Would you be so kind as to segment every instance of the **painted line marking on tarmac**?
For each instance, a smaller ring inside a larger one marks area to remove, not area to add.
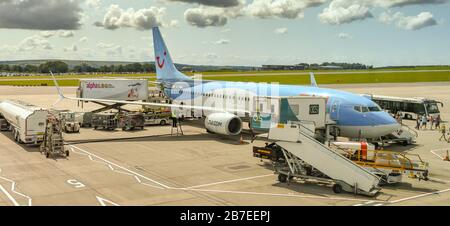
[[[444,148],[440,149],[437,149],[429,151],[440,159],[443,160],[444,160],[445,156],[442,156],[439,154],[435,152],[448,151],[450,151],[450,149],[448,148]]]
[[[410,200],[424,197],[434,195],[438,195],[442,193],[444,193],[450,191],[450,188],[447,189],[434,192],[431,192],[414,196],[409,197],[397,200],[391,201],[390,200],[389,204],[393,204]]]
[[[368,202],[352,205],[355,206],[368,206],[375,203],[381,203],[379,204],[375,204],[375,206],[378,205],[382,205],[384,204],[379,202],[385,202],[383,201],[369,201]]]
[[[86,155],[93,161],[99,162],[103,164],[105,164],[106,163],[111,170],[123,174],[132,176],[139,177],[154,183],[160,186],[160,187],[152,185],[150,185],[146,183],[142,183],[141,180],[137,180],[139,183],[156,188],[162,189],[166,189],[170,188],[170,187],[164,184],[135,172],[128,169],[117,164],[100,157],[83,149],[80,148],[73,145],[69,145],[73,148],[70,149],[75,153],[81,154],[75,151],[74,152],[74,148],[85,153],[80,153]],[[113,168],[116,167],[122,170],[127,171],[125,172],[119,171]],[[93,157],[94,157],[103,161],[103,162],[97,161],[99,160],[94,160]]]
[[[11,195],[2,185],[0,185],[0,189],[7,197],[14,205],[15,206],[20,206],[20,205]]]
[[[438,151],[443,150],[445,149],[438,149],[436,150],[431,150],[430,152],[439,158],[439,159],[443,160],[444,158],[435,152]]]
[[[305,198],[316,199],[339,200],[342,201],[351,201],[366,202],[371,200],[357,199],[348,198],[330,197],[317,196],[303,195],[289,194],[271,193],[257,192],[237,191],[222,190],[202,189],[201,189],[179,188],[169,188],[173,190],[195,191],[203,192],[218,193],[220,193],[239,194],[256,195],[266,196],[287,197]]]
[[[32,201],[31,197],[30,197],[15,190],[16,186],[15,180],[14,182],[13,180],[0,176],[0,180],[1,179],[8,181],[10,184],[11,182],[11,189],[10,189],[13,193],[23,197],[27,199],[28,199],[28,206],[32,206]],[[2,169],[0,169],[0,174],[2,171]],[[4,189],[3,187],[2,191]]]
[[[350,201],[367,202],[372,200],[342,198],[334,197],[311,196],[307,195],[284,194],[274,193],[247,192],[245,191],[234,191],[218,190],[189,188],[174,188],[163,184],[140,174],[132,171],[126,168],[111,162],[107,160],[89,152],[73,145],[69,145],[72,147],[72,151],[79,154],[86,155],[93,161],[99,162],[103,164],[107,163],[113,166],[117,167],[137,176],[157,184],[161,186],[157,186],[146,183],[141,183],[141,184],[160,189],[166,189],[186,191],[196,191],[201,192],[220,193],[240,194],[259,195],[266,196],[289,197],[306,198],[335,200]],[[206,186],[216,184],[220,184],[252,179],[269,176],[268,174],[266,175],[256,176],[254,177],[237,179],[228,181],[217,182],[204,185],[198,185],[193,187],[202,186]],[[101,160],[105,162],[102,162],[93,159],[93,157]],[[74,150],[74,148],[78,150],[84,153],[80,153]],[[119,171],[113,169],[117,172]]]
[[[271,176],[275,175],[273,174],[266,174],[268,175],[263,175],[251,177],[243,178],[236,179],[223,181],[210,183],[206,184],[199,185],[187,187],[187,189],[197,188],[210,186],[215,185],[229,183],[241,181],[250,180],[260,178]]]
[[[450,181],[443,180],[438,178],[431,177],[427,177],[430,179],[442,182],[446,183],[450,183]]]
[[[96,197],[97,201],[102,205],[100,206],[109,206],[106,204],[109,204],[113,206],[120,206],[120,205],[104,198],[97,196]]]
[[[99,162],[104,164],[106,163],[110,165],[109,167],[114,166],[130,173],[137,177],[145,179],[159,185],[159,186],[152,185],[145,183],[140,182],[141,184],[156,188],[163,189],[181,190],[217,193],[244,194],[269,196],[288,197],[307,198],[318,199],[339,200],[348,201],[371,202],[380,202],[378,201],[346,198],[330,197],[315,196],[301,195],[290,194],[268,193],[255,192],[237,191],[216,190],[206,189],[197,189],[200,187],[233,182],[253,179],[263,177],[270,176],[268,175],[263,175],[254,177],[237,179],[233,180],[211,183],[210,184],[198,185],[185,188],[173,188],[164,184],[123,167],[82,149],[73,145],[71,145],[73,152],[80,154],[73,149],[74,148],[85,153],[80,153],[86,155],[93,161]],[[450,191],[450,187],[449,189],[442,190],[437,192],[432,192],[388,202],[388,204],[393,204],[423,197],[435,194],[438,194]],[[93,159],[93,157],[101,160],[105,162],[102,162]],[[113,168],[113,171],[120,172]],[[128,174],[124,172],[120,173]]]

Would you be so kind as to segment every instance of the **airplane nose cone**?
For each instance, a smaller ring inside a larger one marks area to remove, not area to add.
[[[379,127],[379,133],[382,134],[386,135],[396,131],[401,128],[401,125],[399,123],[395,122],[391,124],[389,124],[383,125]]]

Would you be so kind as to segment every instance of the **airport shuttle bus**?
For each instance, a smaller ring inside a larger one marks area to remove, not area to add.
[[[437,117],[440,113],[439,106],[443,107],[443,103],[438,101],[424,98],[409,98],[397,97],[374,95],[366,94],[362,95],[368,98],[377,103],[380,107],[389,112],[393,114],[400,112],[405,119],[417,119],[417,116],[422,115]]]

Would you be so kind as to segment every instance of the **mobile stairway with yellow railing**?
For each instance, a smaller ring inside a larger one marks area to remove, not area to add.
[[[343,191],[370,196],[374,196],[381,190],[378,185],[381,179],[370,171],[354,162],[313,138],[314,131],[299,124],[280,124],[276,127],[270,129],[269,135],[269,139],[275,142],[263,148],[254,148],[254,156],[264,158],[264,156],[272,161],[276,173],[280,182],[288,182],[294,178],[300,179],[306,181],[326,182],[332,184],[332,188],[335,193],[340,193]]]

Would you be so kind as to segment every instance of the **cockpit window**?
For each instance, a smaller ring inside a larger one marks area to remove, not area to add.
[[[377,112],[382,111],[380,107],[378,106],[372,106],[374,107],[369,107],[370,112]]]
[[[379,112],[383,110],[378,106],[367,107],[363,106],[354,106],[354,110],[358,112],[366,113],[369,112]]]

